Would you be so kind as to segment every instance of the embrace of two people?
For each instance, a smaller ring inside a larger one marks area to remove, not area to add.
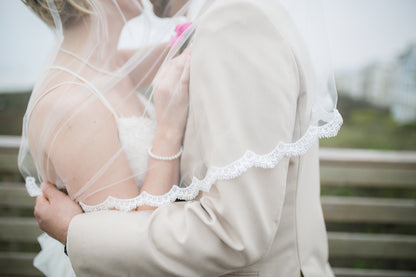
[[[336,92],[331,72],[320,69],[324,56],[315,53],[295,15],[299,7],[307,7],[305,0],[22,0],[57,34],[57,44],[43,73],[32,93],[25,116],[18,166],[25,178],[29,194],[37,196],[34,213],[41,229],[47,233],[40,238],[42,250],[35,259],[35,266],[48,276],[284,276],[326,277],[333,276],[328,260],[327,238],[320,200],[318,138],[336,136],[343,120],[336,109]],[[118,44],[122,35],[130,35],[139,45],[122,50]],[[169,43],[168,39],[176,25],[177,37]],[[137,21],[136,28],[125,28],[132,19]]]

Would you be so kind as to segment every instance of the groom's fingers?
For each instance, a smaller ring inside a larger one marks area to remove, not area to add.
[[[45,198],[50,202],[51,202],[57,198],[59,198],[63,193],[56,188],[56,186],[51,184],[47,182],[43,182],[41,185],[42,192]]]
[[[42,195],[39,195],[36,199],[35,206],[35,210],[45,206],[49,204],[48,200]]]
[[[48,200],[42,195],[40,195],[36,198],[36,202],[34,208],[34,215],[38,222],[39,224],[41,214],[45,207],[47,207],[49,204]]]

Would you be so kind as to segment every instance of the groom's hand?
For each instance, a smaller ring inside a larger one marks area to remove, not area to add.
[[[59,190],[53,185],[45,182],[41,184],[41,187],[43,194],[37,197],[34,209],[34,215],[38,222],[39,227],[49,235],[64,244],[66,243],[67,233],[70,222],[74,216],[82,213],[82,208],[67,195]]]

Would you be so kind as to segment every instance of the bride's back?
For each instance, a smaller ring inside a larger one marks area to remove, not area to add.
[[[56,48],[51,53],[49,64],[43,76],[37,83],[33,91],[24,120],[21,148],[19,154],[19,168],[26,181],[29,192],[33,197],[42,193],[36,183],[48,181],[67,191],[75,199],[89,205],[93,205],[103,202],[109,196],[120,198],[131,198],[137,195],[146,170],[147,149],[154,132],[153,122],[149,117],[152,104],[137,97],[136,89],[148,86],[169,52],[167,44],[161,43],[174,28],[173,19],[167,22],[156,36],[152,35],[150,17],[144,14],[144,5],[138,0],[70,0],[26,0],[25,2],[57,35]],[[120,53],[118,43],[123,29],[129,20],[140,15],[142,20],[137,36],[142,48],[136,48]],[[159,48],[155,43],[160,43]]]
[[[119,137],[117,125],[117,110],[122,110],[124,114],[140,116],[143,110],[142,105],[137,97],[133,95],[115,91],[110,91],[107,95],[98,97],[94,92],[95,88],[67,72],[60,72],[53,66],[45,76],[44,81],[37,89],[30,102],[27,113],[28,121],[28,137],[31,153],[35,160],[43,180],[56,184],[59,188],[64,188],[72,195],[79,199],[110,184],[119,182],[116,186],[104,189],[84,201],[89,204],[96,204],[103,201],[110,195],[126,198],[132,197],[138,194],[137,186],[131,184],[133,180],[128,178],[132,174],[123,152]],[[104,166],[108,161],[112,161],[105,170]],[[118,181],[126,179],[123,183]],[[128,90],[128,85],[124,85]]]

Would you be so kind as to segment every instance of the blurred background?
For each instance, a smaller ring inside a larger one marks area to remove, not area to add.
[[[416,153],[416,17],[416,0],[323,0],[325,9],[329,40],[339,95],[338,107],[344,119],[344,124],[337,138],[321,139],[321,160],[322,200],[329,240],[330,262],[338,276],[416,276]],[[0,234],[0,276],[38,276],[39,272],[32,268],[31,262],[39,247],[35,242],[36,236],[40,233],[32,216],[33,199],[28,199],[16,168],[16,156],[23,117],[32,87],[40,74],[48,52],[53,43],[53,33],[18,0],[1,0],[0,6]],[[125,45],[129,45],[129,41],[121,41]]]
[[[410,0],[350,0],[325,0],[328,30],[339,96],[339,108],[344,118],[345,122],[339,137],[324,142],[323,145],[341,147],[406,150],[416,150],[416,32],[414,28],[416,24],[416,1]]]
[[[346,122],[337,138],[323,141],[322,146],[406,150],[416,150],[416,32],[412,26],[416,26],[416,0],[324,0],[329,38],[339,94],[339,108]],[[0,46],[0,134],[9,135],[20,135],[21,116],[24,111],[30,91],[41,70],[49,49],[53,42],[53,36],[49,29],[18,0],[2,0],[0,4],[0,35],[2,39]]]

